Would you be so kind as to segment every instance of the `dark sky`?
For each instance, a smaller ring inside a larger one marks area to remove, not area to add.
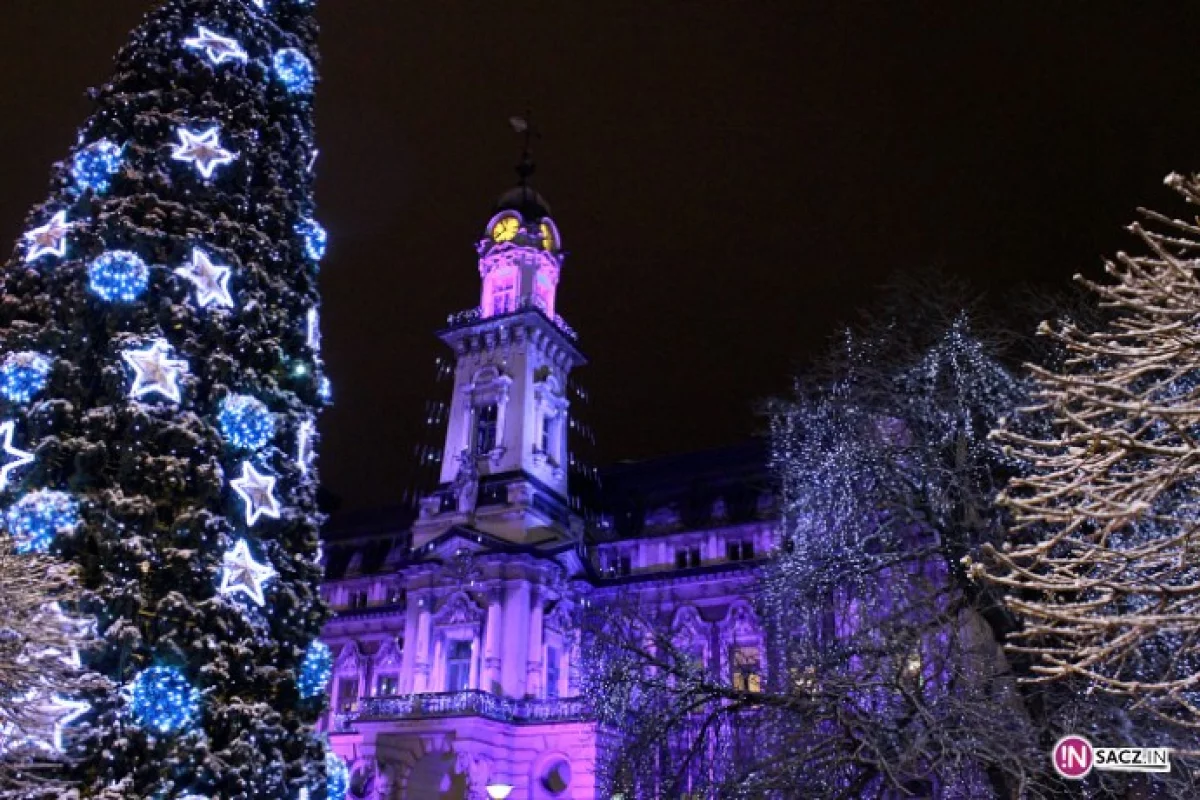
[[[996,294],[1019,282],[1061,288],[1077,270],[1098,274],[1101,255],[1130,244],[1121,231],[1139,204],[1179,209],[1160,181],[1168,171],[1200,169],[1200,10],[1186,2],[875,2],[787,0],[510,0],[502,4],[457,0],[323,0],[323,79],[319,97],[320,206],[333,240],[324,268],[326,352],[338,404],[324,419],[323,479],[353,507],[397,502],[441,345],[433,335],[448,313],[477,304],[478,280],[473,250],[495,197],[512,183],[518,143],[504,120],[531,104],[546,136],[538,148],[538,186],[551,202],[569,254],[558,303],[593,362],[580,375],[595,399],[591,413],[604,459],[639,457],[736,441],[756,429],[753,401],[785,386],[793,361],[815,351],[889,273],[936,265]],[[107,77],[111,57],[152,0],[6,0],[0,35],[0,175],[0,235],[12,241],[29,206],[43,196],[50,163],[64,156],[88,108],[81,91]]]

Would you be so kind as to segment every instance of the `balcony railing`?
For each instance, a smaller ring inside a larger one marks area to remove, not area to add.
[[[539,311],[550,319],[558,329],[572,341],[577,340],[578,336],[575,330],[559,315],[549,316],[535,297],[519,299],[512,310],[503,314],[493,316],[500,317],[531,309]],[[449,315],[446,322],[450,327],[454,328],[475,323],[483,318],[483,310],[479,306]]]
[[[355,722],[399,720],[462,716],[474,716],[496,721],[520,724],[581,721],[593,718],[585,702],[580,698],[549,699],[543,700],[506,698],[478,690],[468,690],[460,692],[420,694],[416,695],[363,698],[353,712],[336,715],[334,729],[341,732],[352,729]]]

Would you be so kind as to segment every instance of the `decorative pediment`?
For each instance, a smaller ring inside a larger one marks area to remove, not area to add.
[[[389,637],[383,643],[374,658],[374,663],[376,670],[393,668],[399,670],[402,663],[402,654],[396,643],[395,638]]]
[[[343,646],[335,661],[334,668],[336,672],[355,672],[359,671],[364,659],[356,641],[352,641]]]
[[[675,612],[671,627],[672,633],[677,642],[682,644],[691,642],[708,643],[708,632],[711,626],[702,620],[697,609],[690,605],[685,605]]]
[[[447,598],[434,616],[435,622],[440,625],[450,625],[477,624],[481,623],[484,613],[483,609],[465,592],[459,591]]]
[[[544,626],[549,630],[565,635],[573,632],[577,626],[569,604],[565,601],[559,600],[544,620]]]
[[[739,602],[730,607],[725,618],[720,624],[720,628],[723,638],[730,641],[758,640],[761,636],[761,632],[756,615],[747,603]]]

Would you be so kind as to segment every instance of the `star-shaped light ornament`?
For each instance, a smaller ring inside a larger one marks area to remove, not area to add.
[[[215,265],[207,254],[199,248],[194,248],[190,262],[185,266],[175,269],[175,273],[193,283],[196,290],[196,302],[202,309],[212,305],[229,308],[235,306],[227,285],[232,271],[229,267]]]
[[[177,130],[180,142],[173,146],[172,159],[193,164],[204,179],[211,179],[217,167],[232,163],[239,155],[222,147],[219,140],[220,132],[219,126],[214,126],[206,130],[198,133],[182,127]]]
[[[238,593],[244,594],[260,606],[265,604],[263,586],[278,574],[270,565],[256,562],[253,557],[245,540],[239,540],[233,548],[224,555],[220,593],[228,595]]]
[[[131,350],[123,352],[122,357],[135,370],[135,379],[129,395],[137,400],[151,394],[156,394],[176,403],[181,402],[181,394],[178,382],[181,375],[188,373],[188,365],[186,361],[168,358],[171,347],[163,340],[157,340],[144,350]]]
[[[12,472],[25,465],[32,463],[36,459],[32,453],[15,448],[12,443],[15,431],[15,422],[10,420],[0,424],[0,435],[3,439],[2,449],[5,456],[3,464],[0,468],[0,492],[9,486]]]
[[[24,239],[29,244],[25,256],[26,263],[32,262],[46,255],[62,258],[66,257],[67,243],[67,235],[72,225],[66,221],[67,211],[58,211],[47,224],[31,230],[24,234]]]
[[[242,476],[232,481],[230,485],[245,503],[246,524],[252,527],[263,515],[277,520],[281,516],[278,502],[273,494],[276,478],[258,473],[249,461],[244,461],[242,465]]]
[[[296,463],[302,475],[307,476],[312,462],[315,456],[313,441],[316,430],[312,419],[301,422],[298,432]]]
[[[227,61],[245,63],[248,59],[248,54],[236,39],[221,36],[205,27],[199,26],[196,36],[184,40],[184,45],[187,49],[204,51],[207,57],[216,65],[221,65]]]
[[[31,730],[35,726],[20,727],[8,722],[0,727],[0,753],[6,753],[21,749],[35,749],[51,755],[61,754],[64,750],[63,733],[67,726],[91,708],[87,702],[69,700],[57,695],[43,695],[37,689],[23,696],[13,698],[27,711],[36,713],[38,730]]]
[[[65,729],[73,722],[89,710],[91,705],[86,702],[69,700],[56,695],[43,705],[41,711],[47,717],[54,720],[53,731],[49,742],[39,743],[48,752],[60,753],[64,751],[63,734]]]

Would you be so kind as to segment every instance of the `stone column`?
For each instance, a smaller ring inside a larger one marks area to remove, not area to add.
[[[479,689],[479,680],[480,674],[479,663],[481,651],[480,642],[480,638],[478,633],[472,637],[468,687],[473,690]]]
[[[531,596],[527,674],[525,690],[527,695],[538,697],[542,696],[543,639],[544,601],[543,593],[539,587],[534,587]]]
[[[418,600],[420,604],[417,625],[417,635],[414,652],[414,668],[413,693],[422,693],[430,691],[429,684],[430,675],[429,652],[429,643],[431,620],[430,602],[429,598],[422,598]]]
[[[482,682],[479,688],[489,692],[498,693],[501,676],[501,649],[500,651],[503,589],[497,588],[488,591],[486,595],[488,604],[484,635]]]

